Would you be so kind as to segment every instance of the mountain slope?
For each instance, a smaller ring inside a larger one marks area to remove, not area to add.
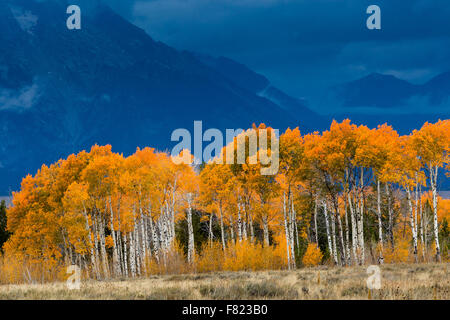
[[[192,130],[193,120],[202,120],[204,128],[248,128],[252,123],[264,122],[269,125],[281,129],[298,124],[290,113],[275,103],[255,93],[255,89],[243,85],[241,76],[231,79],[186,52],[181,52],[151,38],[142,30],[123,19],[107,7],[94,1],[88,1],[89,6],[83,6],[82,30],[69,30],[65,27],[67,2],[58,0],[5,0],[0,3],[0,100],[0,194],[17,189],[21,177],[36,170],[43,163],[49,163],[95,144],[112,144],[115,151],[130,153],[137,147],[151,146],[161,149],[171,148],[175,143],[170,141],[171,132],[179,127]]]
[[[384,75],[376,73],[373,73],[365,77],[342,85],[334,88],[338,101],[342,102],[343,105],[349,107],[356,107],[360,106],[369,107],[388,108],[394,106],[400,106],[405,105],[408,99],[419,91],[417,87],[403,80],[401,80],[391,75]]]
[[[430,80],[423,86],[423,90],[424,94],[428,95],[429,99],[432,104],[437,105],[445,104],[449,105],[450,103],[449,99],[450,95],[450,72],[446,72],[438,75]]]
[[[231,81],[235,83],[258,96],[265,98],[276,104],[289,113],[290,117],[298,121],[298,124],[303,131],[311,131],[324,128],[329,124],[328,118],[320,116],[308,108],[305,100],[295,98],[288,95],[273,85],[266,77],[251,70],[244,65],[225,57],[219,57],[217,58],[206,55],[196,53],[192,53],[199,61],[212,68]]]
[[[441,107],[445,107],[450,105],[450,72],[446,72],[438,75],[426,83],[419,85],[415,85],[391,75],[386,75],[374,73],[362,78],[331,88],[327,101],[331,101],[339,106],[346,107],[368,107],[386,109],[411,107],[422,109],[426,107],[434,108]]]

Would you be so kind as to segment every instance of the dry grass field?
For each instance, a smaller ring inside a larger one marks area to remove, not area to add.
[[[287,271],[245,272],[206,274],[156,276],[144,279],[100,281],[87,281],[82,283],[80,290],[67,290],[65,283],[57,283],[41,285],[6,285],[0,286],[0,299],[146,299],[156,300],[175,299],[253,299],[257,300],[264,299],[387,299],[391,300],[418,299],[450,299],[450,279],[448,271],[448,264],[407,264],[403,265],[387,265],[381,266],[382,289],[374,290],[369,294],[366,283],[367,276],[366,267],[336,268],[325,267]]]

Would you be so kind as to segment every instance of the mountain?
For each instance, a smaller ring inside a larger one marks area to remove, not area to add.
[[[411,97],[416,90],[415,86],[403,80],[401,80],[391,75],[384,75],[376,73],[373,73],[365,77],[342,85],[336,88],[337,97],[341,100],[345,106],[352,107],[363,106],[385,108],[397,105],[401,105],[405,104],[408,98]]]
[[[270,85],[270,81],[266,77],[251,70],[249,68],[242,64],[225,57],[212,57],[212,56],[194,52],[190,52],[193,56],[204,64],[213,69],[242,88],[254,93],[257,93],[262,91]]]
[[[438,75],[430,80],[430,81],[423,85],[423,92],[429,96],[430,102],[434,105],[438,105],[445,104],[450,105],[449,96],[450,98],[450,72],[446,72]]]
[[[212,68],[231,81],[237,84],[241,87],[276,104],[289,113],[292,118],[297,120],[301,128],[306,131],[313,131],[320,128],[324,128],[329,125],[329,118],[320,116],[308,107],[306,100],[292,97],[276,87],[264,76],[253,71],[244,65],[225,57],[220,57],[216,58],[211,56],[197,53],[192,53],[199,61]]]
[[[248,128],[254,123],[262,122],[279,129],[298,125],[297,114],[304,112],[315,115],[301,103],[277,90],[272,94],[259,94],[269,86],[268,80],[236,62],[219,57],[214,65],[191,53],[179,51],[153,39],[141,29],[133,25],[96,0],[72,0],[70,4],[82,3],[82,30],[70,30],[66,28],[66,10],[68,2],[60,0],[2,0],[0,7],[0,195],[18,189],[20,178],[37,170],[42,163],[51,163],[72,153],[87,149],[94,144],[111,144],[115,151],[130,154],[138,147],[152,146],[162,150],[171,148],[176,143],[170,141],[171,133],[178,128],[192,129],[194,120],[203,120],[203,128]]]
[[[334,100],[337,104],[343,107],[366,107],[390,109],[390,108],[415,107],[425,107],[423,106],[435,107],[449,105],[450,91],[450,71],[437,76],[426,83],[420,85],[416,85],[400,79],[392,75],[386,75],[374,73],[360,79],[339,85],[334,87],[330,90]]]

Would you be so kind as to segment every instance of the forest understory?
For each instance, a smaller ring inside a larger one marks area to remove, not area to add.
[[[292,271],[230,272],[153,276],[131,280],[126,278],[107,281],[82,281],[80,290],[68,290],[65,281],[45,284],[9,285],[0,285],[0,299],[91,299],[107,300],[111,299],[168,300],[202,299],[209,300],[248,300],[285,299],[291,300],[330,299],[417,300],[448,300],[450,296],[450,279],[448,275],[448,263],[429,264],[396,264],[380,266],[381,272],[381,289],[369,291],[366,283],[368,276],[365,266],[349,267],[333,267],[323,266],[312,268],[305,268]]]

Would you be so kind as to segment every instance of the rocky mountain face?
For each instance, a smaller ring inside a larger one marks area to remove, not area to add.
[[[0,4],[0,196],[18,188],[21,177],[29,173],[34,174],[42,163],[51,163],[72,153],[87,149],[94,144],[112,144],[113,150],[127,154],[134,152],[137,147],[151,146],[162,150],[171,148],[175,143],[170,141],[171,132],[178,128],[193,129],[193,120],[202,120],[204,128],[248,128],[254,123],[263,122],[277,129],[298,125],[295,108],[302,108],[314,117],[321,119],[295,99],[286,104],[272,96],[284,94],[279,90],[274,94],[259,94],[271,85],[268,80],[234,61],[221,59],[211,63],[192,53],[179,51],[149,37],[144,31],[125,20],[106,6],[96,1],[88,1],[82,5],[82,30],[67,30],[66,25],[66,2],[61,0],[2,0]]]

